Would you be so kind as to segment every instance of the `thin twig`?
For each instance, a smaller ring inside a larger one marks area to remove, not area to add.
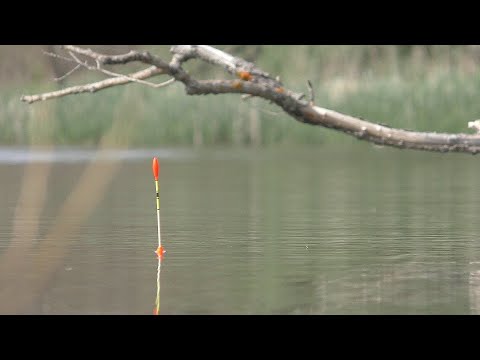
[[[57,58],[70,62],[75,62],[75,61],[68,57],[67,57],[57,54],[45,51],[43,51],[44,54],[52,57]]]
[[[87,61],[83,62],[77,58],[75,54],[73,52],[69,51],[70,56],[79,64],[85,67],[90,70],[92,70],[94,69],[89,66]]]
[[[156,88],[159,88],[167,86],[171,84],[177,80],[174,78],[170,78],[172,79],[167,80],[164,82],[158,84],[154,84],[155,89]]]
[[[70,75],[82,66],[79,64],[72,69],[62,76],[57,78],[54,78],[54,81],[61,81],[68,77]]]
[[[131,82],[135,82],[146,85],[151,87],[156,88],[162,87],[172,83],[172,82],[176,80],[173,78],[166,81],[160,84],[157,84],[150,82],[138,79],[136,79],[126,75],[113,72],[107,70],[102,68],[97,69],[107,75],[109,75],[115,77],[127,79],[131,81]]]
[[[308,87],[310,96],[310,100],[309,105],[312,106],[314,105],[314,98],[315,96],[312,84],[310,80],[308,80],[307,83],[308,83]]]

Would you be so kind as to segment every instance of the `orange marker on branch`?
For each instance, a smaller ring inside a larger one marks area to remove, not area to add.
[[[245,81],[249,81],[252,80],[252,74],[250,72],[246,71],[239,71],[237,74],[239,78]]]
[[[159,191],[159,186],[158,182],[159,172],[159,165],[158,160],[155,156],[153,159],[152,167],[156,188],[156,197],[157,213],[158,235],[158,247],[156,251],[154,252],[160,257],[162,257],[165,252],[161,244],[160,220],[160,212]]]

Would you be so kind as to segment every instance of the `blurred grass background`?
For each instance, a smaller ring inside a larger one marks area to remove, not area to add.
[[[106,75],[80,70],[60,83],[53,80],[69,71],[74,66],[67,62],[44,55],[43,51],[61,52],[56,46],[0,46],[0,145],[29,145],[34,137],[36,144],[97,146],[102,136],[108,132],[114,122],[124,123],[124,131],[117,132],[122,139],[119,143],[128,143],[130,147],[234,145],[241,146],[258,146],[298,144],[320,144],[332,142],[353,142],[357,140],[331,130],[302,124],[289,117],[278,108],[261,99],[242,101],[239,95],[186,96],[183,84],[174,84],[166,88],[154,89],[137,83],[111,88],[92,94],[74,95],[52,100],[51,117],[44,121],[48,132],[38,131],[38,125],[32,126],[36,104],[29,105],[20,101],[21,95],[50,91],[62,87],[102,80]],[[275,76],[279,75],[286,86],[295,91],[308,93],[307,79],[314,85],[317,105],[392,126],[423,131],[469,132],[466,122],[479,118],[480,73],[479,69],[480,45],[324,45],[320,46],[304,45],[295,46],[279,45],[217,45],[221,49],[254,62],[264,70]],[[170,58],[169,45],[150,46],[130,45],[87,46],[105,53],[123,53],[130,49],[147,50],[166,59]],[[184,67],[198,78],[230,77],[220,69],[197,61],[191,61]],[[111,70],[126,73],[143,68],[138,63],[125,66],[108,67]],[[164,75],[151,80],[158,82],[166,80]]]

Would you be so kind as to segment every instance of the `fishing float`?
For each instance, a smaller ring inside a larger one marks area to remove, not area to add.
[[[158,181],[159,173],[159,165],[158,160],[155,156],[153,159],[152,165],[152,169],[155,182],[156,192],[156,200],[157,214],[158,236],[158,247],[156,251],[154,252],[158,255],[157,256],[161,258],[165,252],[165,251],[162,246],[161,241],[160,219],[160,211],[159,190],[159,185]]]

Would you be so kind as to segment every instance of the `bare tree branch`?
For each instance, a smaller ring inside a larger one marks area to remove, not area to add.
[[[236,93],[260,97],[277,105],[299,122],[331,128],[363,140],[378,144],[400,148],[444,152],[460,152],[476,154],[480,151],[480,134],[459,134],[411,131],[403,129],[397,129],[313,105],[314,96],[313,89],[310,84],[310,101],[303,100],[304,94],[294,92],[284,87],[278,77],[274,78],[251,63],[207,45],[176,45],[171,48],[172,58],[169,63],[148,52],[131,51],[122,55],[106,55],[72,45],[64,45],[65,50],[94,60],[99,64],[125,64],[131,62],[139,62],[153,66],[148,69],[128,76],[112,73],[107,74],[113,76],[121,76],[95,83],[66,89],[50,93],[27,96],[23,96],[22,100],[30,103],[82,92],[94,92],[105,88],[130,82],[132,78],[142,80],[155,74],[163,73],[172,76],[175,80],[184,83],[187,95],[198,95]],[[182,64],[191,59],[197,59],[221,67],[237,78],[230,80],[196,80],[182,68]]]
[[[114,86],[127,84],[127,83],[131,82],[130,78],[139,79],[144,79],[165,73],[162,70],[152,66],[146,69],[129,75],[126,77],[121,77],[111,78],[89,84],[69,87],[61,90],[41,94],[21,96],[21,100],[30,103],[47,100],[73,94],[86,93],[92,93]],[[160,87],[161,83],[157,85]],[[173,81],[171,79],[167,81]]]

